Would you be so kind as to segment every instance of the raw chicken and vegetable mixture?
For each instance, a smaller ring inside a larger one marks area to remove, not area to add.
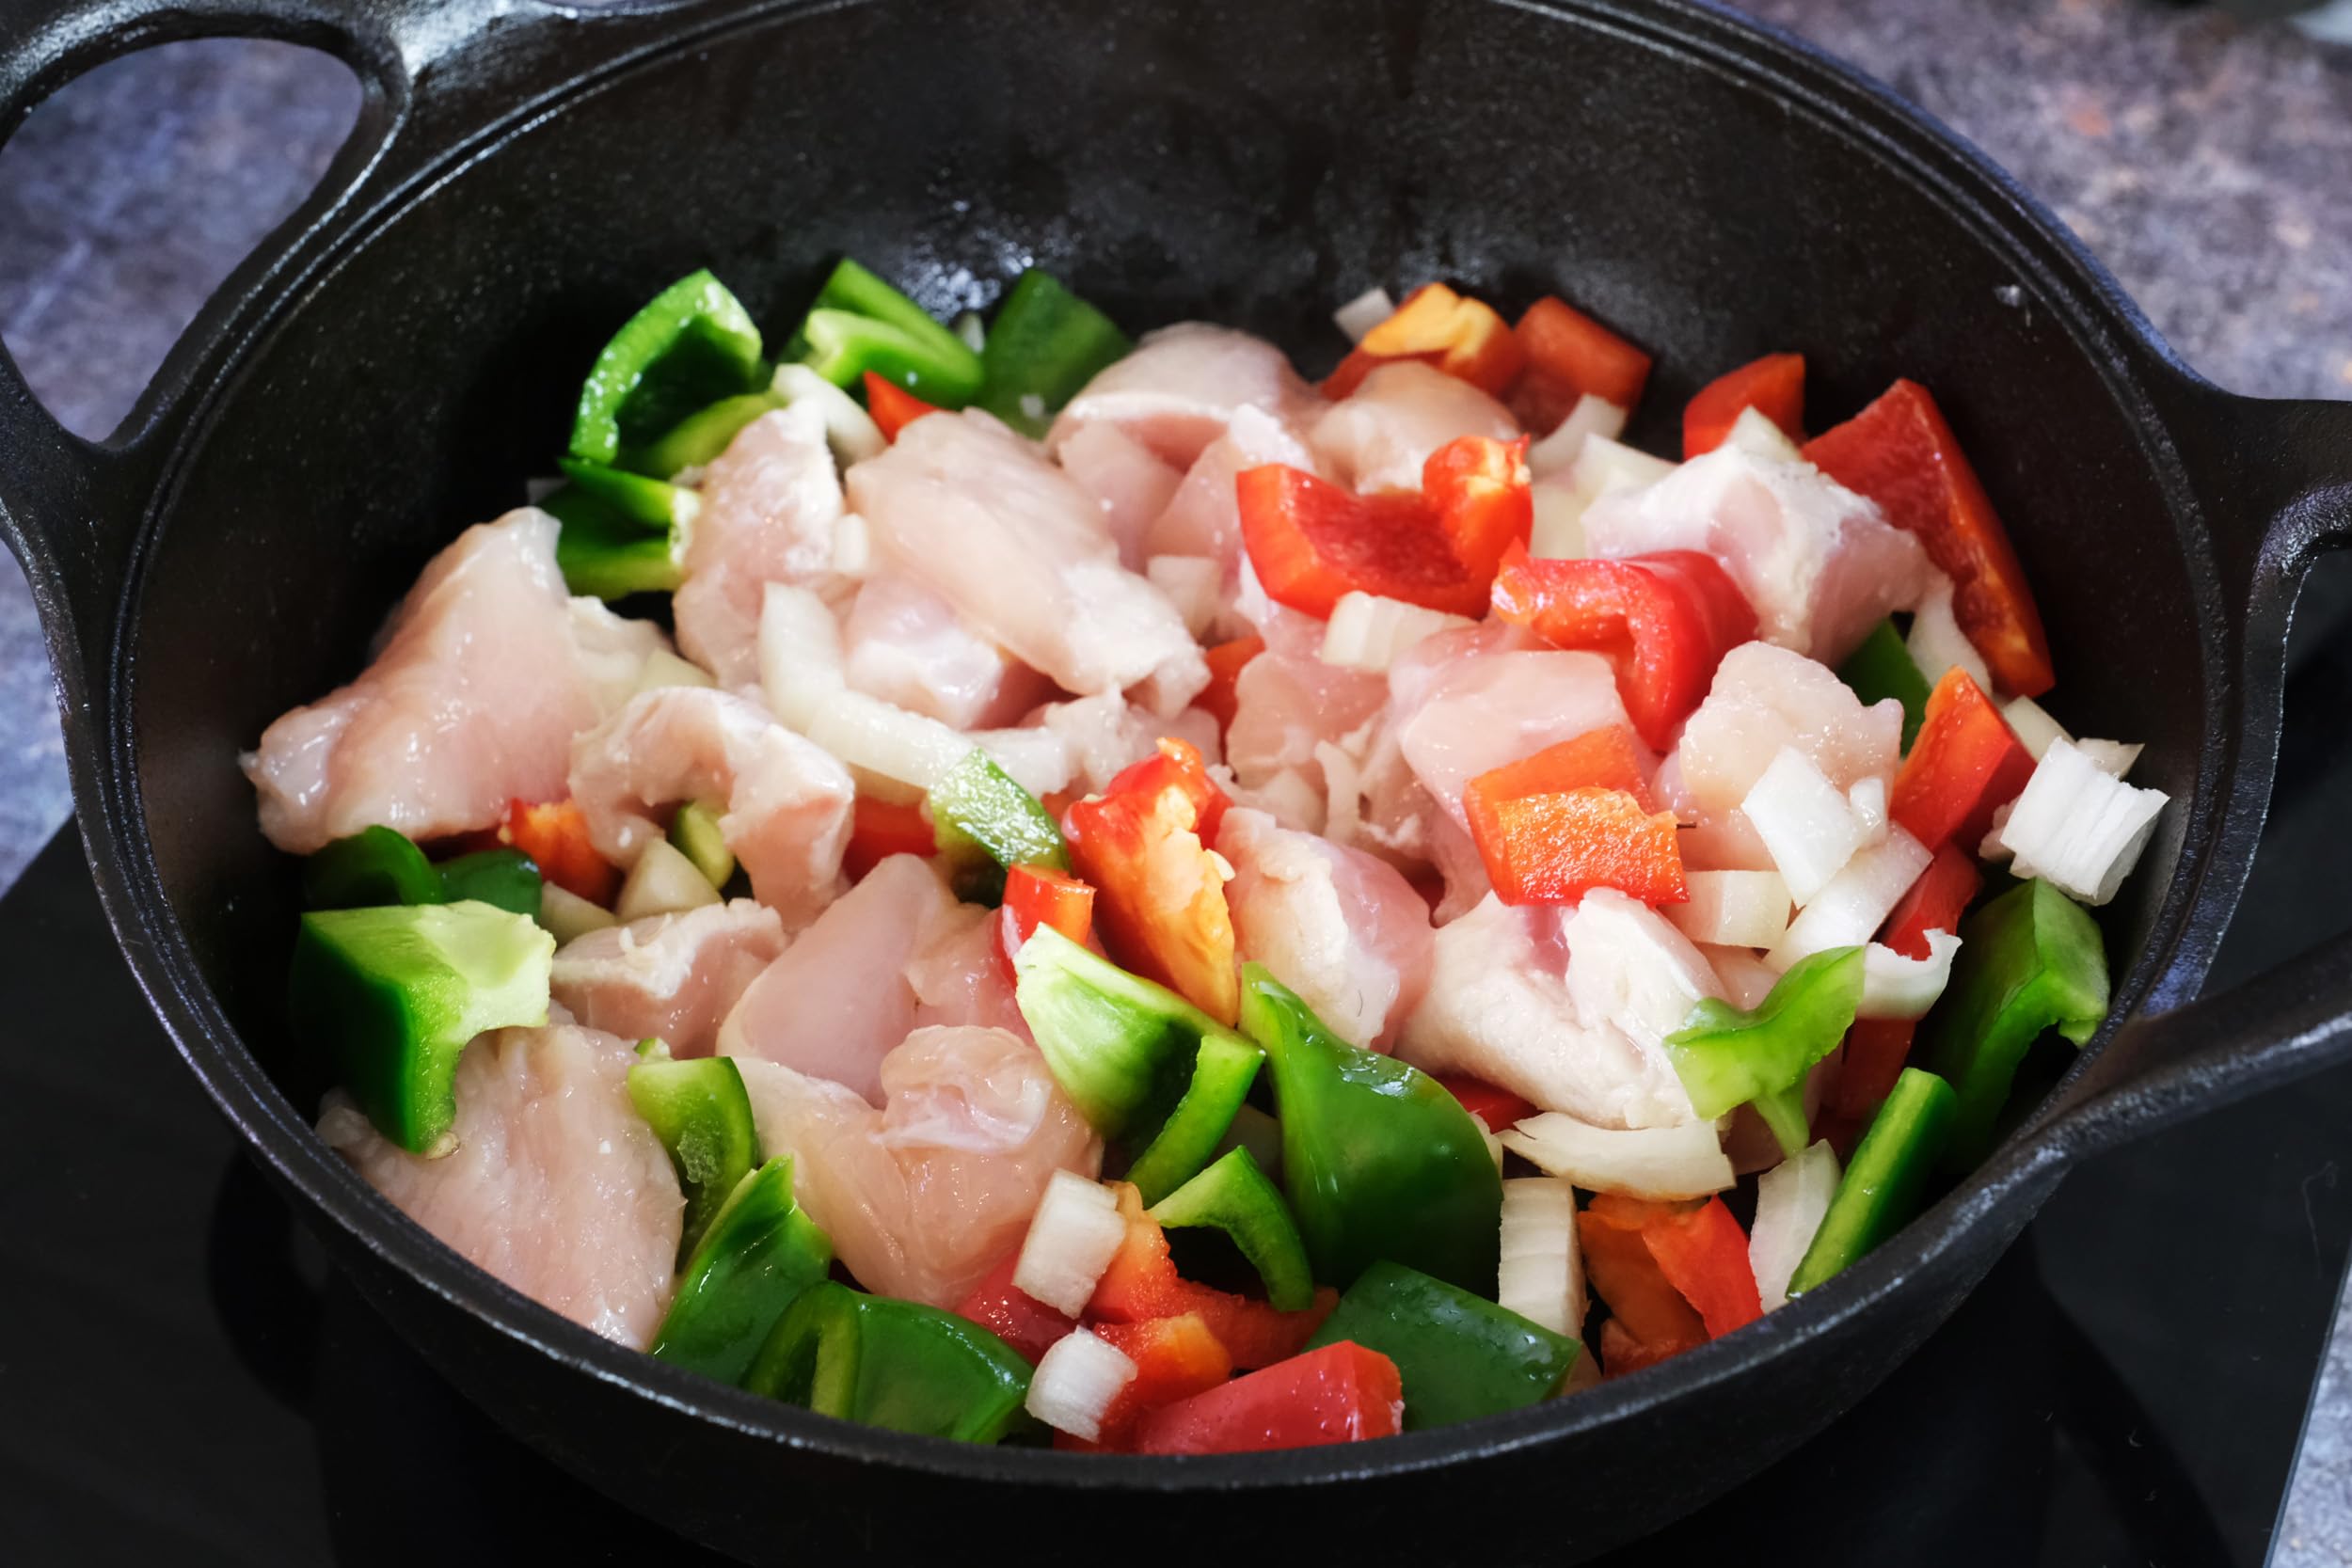
[[[1357,346],[1318,387],[1256,337],[1196,323],[1129,338],[1043,271],[1024,274],[993,317],[942,324],[870,270],[843,261],[779,353],[708,272],[663,291],[602,350],[582,391],[561,480],[445,547],[397,608],[358,679],[273,723],[244,760],[271,842],[306,859],[290,996],[294,1033],[338,1071],[318,1129],[385,1197],[483,1270],[598,1333],[758,1394],[906,1433],[1094,1450],[1193,1454],[1364,1440],[1561,1398],[1736,1331],[1849,1267],[1992,1147],[2038,1039],[2088,1040],[2107,1008],[2107,962],[2091,915],[2131,870],[2167,798],[2125,782],[2137,748],[2070,736],[2037,702],[2055,679],[2037,610],[1999,519],[1929,390],[1910,381],[1808,438],[1801,356],[1778,353],[1723,374],[1687,405],[1679,463],[1620,444],[1650,358],[1558,297],[1507,319],[1440,282],[1337,313]]]

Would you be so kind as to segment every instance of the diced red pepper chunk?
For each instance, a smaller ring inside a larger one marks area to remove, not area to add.
[[[1388,1357],[1343,1339],[1151,1412],[1136,1427],[1131,1443],[1136,1452],[1167,1454],[1248,1452],[1358,1441],[1393,1435],[1402,1430],[1403,1404],[1401,1376]]]
[[[1603,1323],[1599,1337],[1599,1354],[1605,1377],[1612,1378],[1627,1375],[1696,1347],[1703,1339],[1644,1340],[1632,1334],[1620,1319],[1613,1318]]]
[[[867,401],[867,411],[886,440],[894,442],[904,426],[926,415],[942,411],[937,406],[925,401],[870,370],[862,374]]]
[[[1128,1233],[1099,1281],[1083,1316],[1089,1324],[1139,1323],[1197,1313],[1224,1347],[1236,1368],[1263,1368],[1295,1354],[1336,1307],[1337,1291],[1322,1287],[1310,1308],[1281,1313],[1268,1304],[1181,1278],[1174,1268],[1163,1229],[1149,1217],[1133,1184],[1113,1183]]]
[[[1243,669],[1265,648],[1264,638],[1255,635],[1220,643],[1205,648],[1202,655],[1210,672],[1210,683],[1194,700],[1194,704],[1216,718],[1221,733],[1232,725],[1237,709],[1237,682]]]
[[[957,1314],[993,1332],[1034,1366],[1050,1346],[1077,1327],[1076,1321],[1019,1290],[1012,1282],[1019,1257],[1018,1248],[989,1272],[955,1309]]]
[[[1579,1241],[1589,1282],[1627,1334],[1649,1346],[1686,1348],[1705,1341],[1708,1337],[1703,1318],[1665,1276],[1644,1234],[1653,1219],[1692,1206],[1664,1205],[1602,1193],[1578,1217]]]
[[[1120,1451],[1128,1446],[1136,1428],[1154,1410],[1225,1385],[1234,1370],[1228,1352],[1198,1312],[1132,1323],[1098,1323],[1091,1332],[1127,1356],[1136,1369],[1136,1376],[1120,1390],[1103,1415],[1097,1438],[1092,1442],[1057,1434],[1055,1446],[1080,1451]]]
[[[1463,802],[1472,836],[1498,897],[1505,904],[1574,904],[1594,887],[1611,887],[1651,906],[1684,902],[1689,895],[1673,814],[1645,812],[1636,796],[1622,790],[1588,787],[1515,797],[1497,795],[1490,774],[1475,777],[1464,790]]]
[[[843,870],[852,882],[860,880],[882,860],[896,854],[932,855],[936,848],[934,830],[919,803],[888,802],[862,794],[854,800],[850,835],[844,852]]]
[[[1437,1081],[1467,1109],[1483,1121],[1489,1132],[1501,1132],[1535,1114],[1537,1107],[1523,1098],[1478,1079],[1459,1074],[1437,1074]]]
[[[1998,708],[1966,672],[1956,667],[1947,672],[1931,693],[1919,732],[1897,774],[1890,796],[1889,815],[1931,851],[1954,841],[1972,853],[1987,832],[1996,808],[2020,795],[2034,769],[2034,760]]]
[[[1182,740],[1161,739],[1158,753],[1117,774],[1104,793],[1071,805],[1062,822],[1073,869],[1095,889],[1093,917],[1108,956],[1125,967],[1168,987],[1224,1023],[1232,1023],[1238,1009],[1235,940],[1218,861],[1210,848],[1229,801],[1208,777],[1198,750]]]
[[[1470,581],[1489,586],[1509,549],[1528,546],[1533,526],[1532,475],[1524,461],[1529,440],[1523,436],[1508,442],[1470,436],[1446,443],[1424,461],[1422,494],[1436,514],[1439,528]],[[1482,592],[1478,612],[1485,610]]]
[[[1628,725],[1615,724],[1597,727],[1479,776],[1499,799],[1589,787],[1621,791],[1631,795],[1645,813],[1659,809],[1643,774],[1642,760],[1633,733]]]
[[[1837,482],[1877,502],[1890,522],[1915,534],[1932,562],[1954,580],[1954,615],[2001,689],[2013,695],[2037,696],[2055,684],[2045,632],[2022,565],[1987,494],[1931,395],[1916,383],[1900,379],[1868,407],[1804,445],[1804,455]]]
[[[1518,375],[1523,358],[1520,345],[1502,317],[1483,302],[1461,295],[1443,283],[1432,282],[1413,291],[1391,316],[1372,328],[1322,386],[1327,396],[1341,400],[1352,394],[1371,372],[1383,364],[1409,360],[1422,361],[1500,398]]]
[[[1972,856],[1958,846],[1947,844],[1937,850],[1928,866],[1892,911],[1878,940],[1902,956],[1920,960],[1931,957],[1926,934],[1936,929],[1957,934],[1961,918],[1982,887],[1983,877]]]
[[[1650,356],[1597,321],[1551,295],[1532,304],[1513,330],[1524,356],[1525,369],[1511,399],[1514,410],[1528,429],[1548,434],[1568,416],[1582,396],[1590,394],[1629,411],[1639,403],[1651,365]]]
[[[1612,560],[1537,560],[1516,548],[1507,554],[1493,585],[1492,604],[1499,616],[1528,627],[1553,646],[1597,652],[1612,662],[1629,716],[1644,742],[1661,752],[1672,745],[1676,729],[1701,704],[1724,654],[1756,636],[1754,610],[1719,562],[1701,551],[1668,551]]]
[[[1666,1280],[1698,1311],[1709,1338],[1724,1335],[1762,1316],[1762,1308],[1750,1258],[1747,1236],[1719,1196],[1680,1212],[1655,1217],[1643,1227],[1644,1239]]]
[[[533,803],[514,800],[497,835],[500,842],[521,851],[536,864],[544,879],[595,904],[609,905],[617,890],[621,875],[594,847],[580,805],[568,796],[561,800]]]
[[[1694,396],[1685,409],[1683,451],[1686,459],[1701,455],[1724,444],[1742,411],[1753,406],[1795,442],[1803,443],[1804,362],[1802,354],[1785,353],[1766,356],[1718,377]]]
[[[1086,944],[1091,933],[1095,889],[1078,879],[1042,866],[1020,865],[1008,870],[1002,903],[997,912],[999,961],[1009,982],[1017,979],[1014,959],[1020,949],[1040,926],[1049,926],[1080,945]]]
[[[1834,1083],[1822,1104],[1824,1135],[1845,1155],[1892,1089],[1907,1061],[1916,1030],[1916,1020],[1857,1019],[1846,1036]],[[1931,956],[1926,933],[1936,930],[1957,933],[1962,916],[1982,886],[1982,876],[1972,856],[1950,842],[1936,850],[1931,863],[1892,911],[1878,940],[1907,958],[1923,959]]]

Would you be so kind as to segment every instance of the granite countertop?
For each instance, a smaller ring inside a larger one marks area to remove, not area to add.
[[[2227,388],[2265,395],[2352,398],[2352,0],[2297,28],[2149,0],[1734,0],[1744,8],[1857,63],[1973,139],[2059,214],[2118,276],[2187,361]],[[292,210],[319,175],[358,106],[357,84],[320,57],[287,46],[212,40],[165,49],[105,66],[34,114],[0,156],[0,333],[34,388],[71,429],[95,436],[111,428],[205,294],[257,236]],[[54,708],[28,596],[11,562],[0,564],[0,883],[3,887],[69,812]],[[2352,1563],[2352,1312],[2340,1321],[2274,1560],[2284,1568]],[[2277,0],[2236,0],[2241,11],[2285,9]]]

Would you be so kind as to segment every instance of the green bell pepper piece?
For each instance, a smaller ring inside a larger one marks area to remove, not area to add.
[[[459,856],[440,863],[437,869],[444,902],[480,901],[535,920],[542,907],[544,881],[537,865],[521,850],[501,847]]]
[[[303,869],[304,903],[312,910],[350,909],[375,906],[446,903],[442,879],[413,842],[394,830],[379,825],[326,845],[305,860]]]
[[[1235,1036],[1219,1032],[1201,1036],[1186,1089],[1125,1174],[1147,1206],[1156,1204],[1201,1173],[1216,1155],[1265,1059],[1263,1050]]]
[[[1279,1184],[1281,1179],[1281,1128],[1277,1118],[1246,1102],[1236,1110],[1231,1125],[1213,1152],[1213,1158],[1236,1148],[1247,1148],[1264,1172]]]
[[[691,1255],[718,1212],[747,1174],[762,1161],[749,1098],[736,1062],[724,1055],[680,1060],[642,1060],[630,1067],[627,1083],[633,1105],[659,1136],[677,1171],[687,1199],[679,1256]]]
[[[739,302],[707,270],[699,270],[670,286],[637,312],[600,352],[582,388],[570,443],[570,454],[597,464],[613,465],[623,451],[665,434],[689,414],[719,399],[759,389],[767,378],[760,333]]]
[[[2044,879],[2017,884],[1962,921],[1962,943],[1945,993],[1922,1025],[1923,1059],[1951,1083],[1959,1101],[1957,1124],[1947,1155],[1953,1169],[1972,1168],[1990,1151],[1999,1116],[2026,1049],[2049,1027],[2078,1046],[2089,1041],[2108,1010],[2109,979],[2100,930],[2087,911]]]
[[[856,388],[868,369],[936,406],[955,408],[967,404],[980,388],[983,373],[980,356],[950,327],[934,320],[913,299],[852,259],[843,258],[818,293],[795,344],[811,366],[841,387]]]
[[[648,443],[623,452],[617,466],[658,480],[668,481],[689,468],[704,467],[720,456],[741,430],[759,416],[785,406],[787,401],[769,389],[726,397],[690,415]]]
[[[1851,1026],[1862,994],[1865,949],[1857,946],[1824,950],[1792,965],[1754,1010],[1744,1011],[1716,998],[1702,999],[1689,1011],[1683,1028],[1665,1037],[1666,1051],[1698,1117],[1712,1119],[1743,1103],[1753,1102],[1790,1158],[1803,1150],[1810,1136],[1802,1100],[1803,1082],[1812,1066],[1837,1047]]]
[[[1031,267],[1015,282],[988,334],[981,356],[986,374],[977,404],[1016,429],[1037,437],[1044,435],[1052,417],[1098,372],[1132,351],[1133,343],[1108,318],[1045,272]]]
[[[554,941],[528,917],[471,901],[314,911],[301,917],[290,975],[290,1015],[295,1037],[324,1041],[357,1104],[388,1139],[413,1153],[437,1153],[454,1120],[453,1075],[467,1043],[485,1030],[546,1023]]]
[[[1120,969],[1050,927],[1041,925],[1015,955],[1016,1002],[1057,1084],[1090,1125],[1107,1139],[1159,1125],[1151,1118],[1160,1108],[1179,1104],[1203,1039],[1224,1032],[1215,1020],[1166,988]]]
[[[1549,1398],[1557,1391],[1581,1349],[1579,1341],[1532,1323],[1515,1312],[1413,1269],[1384,1260],[1369,1265],[1347,1291],[1307,1347],[1311,1350],[1348,1339],[1387,1356],[1396,1365],[1403,1384],[1405,1427],[1411,1431],[1517,1409]]]
[[[575,483],[547,496],[539,505],[562,523],[555,552],[568,592],[610,600],[642,593],[670,593],[683,581],[682,535],[667,531],[650,530],[622,515]]]
[[[1502,1194],[1500,1173],[1475,1120],[1436,1080],[1405,1063],[1349,1045],[1330,1031],[1298,997],[1256,963],[1241,970],[1241,1029],[1267,1052],[1281,1128],[1283,1185],[1318,1279],[1346,1288],[1374,1261],[1385,1259],[1417,1268],[1473,1292],[1491,1296],[1496,1289]]]
[[[1314,1286],[1303,1241],[1281,1196],[1247,1149],[1235,1148],[1150,1209],[1150,1216],[1165,1228],[1209,1227],[1224,1231],[1257,1272],[1271,1306],[1281,1311],[1303,1310],[1311,1305]]]
[[[1904,640],[1890,620],[1880,623],[1837,670],[1838,676],[1865,705],[1872,705],[1891,697],[1900,702],[1903,711],[1901,749],[1908,752],[1923,721],[1931,686],[1910,655]]]
[[[675,1294],[651,1346],[650,1354],[728,1384],[740,1384],[783,1314],[803,1291],[826,1278],[834,1255],[829,1238],[794,1201],[791,1160],[787,1157],[771,1160],[743,1177],[717,1212],[683,1269]]]
[[[987,1444],[1002,1438],[1021,1415],[1032,1369],[1014,1350],[988,1330],[946,1311],[908,1301],[873,1296],[827,1280],[803,1291],[776,1324],[744,1381],[751,1391],[837,1418],[904,1433]]]
[[[690,527],[701,502],[695,491],[641,474],[565,456],[558,460],[558,467],[576,488],[601,504],[612,516],[668,537],[677,529]]]
[[[724,807],[692,800],[678,807],[672,819],[667,838],[714,887],[723,889],[736,870],[736,858],[725,843],[718,823]]]
[[[1846,1168],[1820,1227],[1791,1277],[1788,1292],[1792,1297],[1830,1279],[1895,1232],[1916,1213],[1928,1180],[1953,1131],[1959,1102],[1950,1085],[1933,1073],[1907,1067],[1877,1113]]]
[[[969,901],[993,903],[1001,900],[1006,870],[1025,863],[1067,872],[1070,865],[1066,844],[1051,814],[981,750],[975,748],[949,768],[929,791],[926,801],[933,822],[935,845],[959,895]]]

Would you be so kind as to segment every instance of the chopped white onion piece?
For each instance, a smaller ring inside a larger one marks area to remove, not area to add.
[[[969,739],[939,721],[846,689],[826,699],[801,730],[806,737],[832,753],[850,768],[927,791],[975,748]]]
[[[1932,859],[1931,853],[1901,827],[1894,827],[1881,842],[1860,850],[1793,922],[1782,940],[1766,955],[1766,963],[1783,971],[1805,957],[1827,949],[1867,942]]]
[[[611,927],[618,922],[611,911],[551,882],[543,882],[537,923],[554,937],[559,947],[591,931]]]
[[[1071,1318],[1081,1316],[1102,1275],[1124,1241],[1126,1225],[1112,1189],[1069,1170],[1055,1171],[1034,1213],[1017,1259],[1011,1283],[1017,1289]]]
[[[2014,870],[2020,878],[2042,877],[2080,901],[2094,906],[2107,903],[2137,862],[2153,832],[2156,817],[2169,799],[2164,793],[2127,784],[2100,767],[2084,750],[2065,741],[2052,744],[2015,802],[1998,836],[2015,857]]]
[[[1764,844],[1796,904],[1810,904],[1870,836],[1847,797],[1836,788],[1808,755],[1794,746],[1784,746],[1743,799],[1740,808]]]
[[[1741,408],[1723,444],[1764,458],[1791,463],[1803,461],[1802,452],[1797,443],[1764,413],[1752,405]]]
[[[1788,1285],[1823,1220],[1841,1177],[1837,1157],[1829,1143],[1820,1140],[1759,1178],[1756,1211],[1749,1242],[1751,1265],[1763,1307],[1769,1312],[1787,1303]]]
[[[1504,1148],[1498,1134],[1488,1125],[1483,1116],[1473,1112],[1470,1118],[1478,1130],[1487,1148],[1498,1173],[1503,1168]]]
[[[1003,728],[970,732],[966,736],[1026,792],[1040,797],[1067,788],[1074,776],[1069,745],[1063,737],[1041,726]]]
[[[870,530],[866,520],[857,513],[845,513],[836,520],[833,536],[830,567],[835,574],[855,579],[863,579],[871,572],[872,551]]]
[[[2125,778],[2144,749],[2142,744],[2088,737],[2074,744],[2093,765],[2118,779]]]
[[[1746,947],[1705,945],[1700,950],[1714,971],[1729,1001],[1743,1010],[1752,1010],[1762,1002],[1780,978],[1780,973],[1767,964],[1756,953]]]
[[[1585,448],[1588,437],[1597,436],[1614,442],[1621,436],[1629,420],[1629,409],[1587,392],[1581,396],[1565,420],[1552,432],[1532,444],[1525,458],[1531,472],[1538,478],[1570,472]]]
[[[1948,931],[1937,929],[1925,933],[1930,956],[1919,959],[1908,958],[1879,942],[1870,942],[1865,950],[1864,987],[1856,1016],[1862,1018],[1914,1020],[1923,1017],[1939,998],[1947,984],[1953,958],[1961,944],[1961,939]]]
[[[805,365],[788,362],[776,368],[771,388],[789,404],[811,403],[821,416],[829,447],[837,464],[844,467],[884,451],[889,444],[871,416],[850,395]]]
[[[982,352],[985,345],[985,325],[977,311],[966,310],[959,314],[950,325],[950,330],[975,353]]]
[[[1531,487],[1533,519],[1529,546],[1530,555],[1541,559],[1571,560],[1583,558],[1584,547],[1581,519],[1589,500],[1571,484],[1559,480],[1537,479]]]
[[[656,648],[647,657],[638,674],[634,689],[639,692],[667,688],[713,688],[716,684],[714,678],[700,667],[665,648]]]
[[[1737,1179],[1730,1162],[1724,1153],[1717,1122],[1697,1120],[1673,1127],[1633,1130],[1603,1130],[1558,1112],[1541,1112],[1500,1134],[1505,1148],[1580,1188],[1659,1200],[1702,1197],[1733,1186]]]
[[[2038,763],[2052,742],[2073,738],[2060,723],[2030,697],[2017,697],[2001,705],[2001,712],[2015,735]]]
[[[1785,879],[1775,871],[1690,871],[1685,876],[1688,897],[1683,904],[1664,906],[1661,911],[1673,925],[1695,943],[1740,948],[1766,948],[1777,942],[1789,926],[1792,901]]]
[[[1586,437],[1571,469],[1576,486],[1588,499],[1619,491],[1641,488],[1655,483],[1674,471],[1675,464],[1641,451],[1607,436],[1594,435]]]
[[[843,657],[838,629],[831,610],[812,591],[779,583],[766,585],[757,641],[758,664],[763,690],[771,710],[787,726],[803,730],[821,705],[844,689]]]
[[[1906,645],[1916,667],[1932,689],[1951,667],[1963,668],[1988,695],[1994,688],[1986,663],[1961,628],[1954,614],[1952,587],[1949,579],[1938,575],[1935,586],[1915,610]]]
[[[1207,633],[1220,612],[1219,591],[1222,574],[1221,564],[1212,558],[1164,554],[1148,560],[1144,575],[1173,603],[1190,634],[1198,641]]]
[[[1581,1339],[1586,1298],[1578,1238],[1573,1186],[1555,1177],[1510,1179],[1502,1183],[1498,1305],[1554,1332]]]
[[[1352,342],[1359,342],[1368,332],[1394,314],[1397,306],[1385,288],[1375,286],[1339,307],[1333,313],[1333,321]]]
[[[1082,1327],[1059,1338],[1047,1350],[1034,1370],[1025,1402],[1027,1412],[1049,1426],[1090,1442],[1100,1435],[1102,1418],[1118,1394],[1137,1375],[1137,1367],[1123,1353]]]
[[[1354,591],[1343,594],[1331,611],[1319,657],[1325,664],[1384,673],[1395,658],[1428,637],[1443,631],[1475,625],[1470,619],[1389,598]]]
[[[1866,834],[1866,842],[1874,842],[1883,836],[1888,823],[1889,792],[1886,779],[1873,773],[1857,780],[1848,792],[1848,800]]]
[[[722,902],[719,892],[685,854],[661,838],[649,840],[622,884],[612,914],[620,925],[652,916],[708,906]]]

